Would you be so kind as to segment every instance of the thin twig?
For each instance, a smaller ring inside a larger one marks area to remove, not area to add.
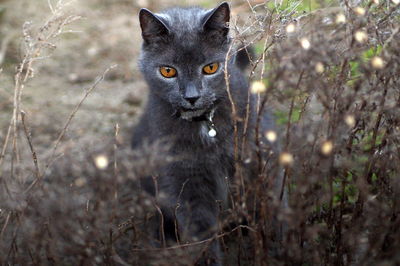
[[[233,40],[229,47],[228,51],[225,58],[224,75],[227,93],[228,93],[228,97],[231,104],[234,130],[234,160],[237,161],[238,157],[238,135],[237,114],[236,105],[233,98],[230,87],[228,64],[231,58],[231,52],[234,46],[234,42]]]
[[[257,232],[256,230],[248,226],[244,225],[239,225],[230,231],[219,234],[207,239],[199,241],[174,246],[162,248],[156,248],[136,249],[132,249],[132,251],[153,251],[172,250],[178,249],[195,246],[210,242],[228,235],[242,228],[248,229],[248,230],[253,232]]]
[[[68,129],[72,120],[77,112],[80,108],[86,99],[90,94],[105,78],[108,72],[116,67],[116,65],[111,65],[113,66],[108,67],[103,73],[85,93],[79,102],[72,111],[68,118],[55,143],[53,147],[51,155],[47,161],[47,162],[41,175],[45,175],[50,166],[52,165],[55,160],[56,156],[55,155],[58,147],[60,143]],[[25,193],[29,192],[38,182],[41,178],[37,178],[32,183],[25,191]]]
[[[45,173],[52,163],[52,159],[54,156],[61,141],[65,135],[70,124],[75,115],[80,108],[83,103],[90,94],[105,78],[105,77],[110,70],[114,69],[117,65],[112,65],[103,72],[103,73],[94,83],[89,89],[88,88],[78,104],[75,107],[72,111],[68,118],[53,147],[51,155],[48,163],[46,164],[44,172]]]
[[[5,231],[9,223],[9,222],[11,215],[11,211],[10,211],[7,216],[1,231],[0,234],[0,240],[2,239]]]
[[[21,117],[22,123],[27,140],[31,151],[32,157],[33,162],[35,167],[35,174],[37,179],[38,179],[42,176],[41,175],[38,163],[37,155],[32,143],[31,133],[28,129],[26,125],[25,118],[26,115],[24,111],[21,111]]]

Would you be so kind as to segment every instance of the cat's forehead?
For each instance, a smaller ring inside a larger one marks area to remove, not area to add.
[[[197,32],[201,30],[205,15],[207,14],[207,11],[201,8],[195,7],[188,8],[171,8],[164,11],[160,13],[157,13],[157,16],[161,18],[168,26],[169,29],[176,35],[189,35]]]
[[[206,31],[204,31],[204,24],[210,16],[211,10],[207,10],[197,7],[184,8],[178,7],[168,9],[162,12],[154,14],[157,19],[161,21],[168,30],[168,37],[158,42],[151,43],[142,50],[147,57],[151,57],[153,63],[157,62],[161,64],[186,65],[190,65],[204,64],[214,60],[223,60],[220,58],[225,58],[225,51],[227,47],[224,43],[216,41],[215,38],[210,38]]]
[[[157,55],[154,60],[160,63],[170,63],[176,66],[183,65],[192,65],[203,64],[211,58],[214,58],[216,53],[212,53],[212,49],[207,49],[207,45],[202,43],[192,44],[189,42],[184,42],[177,44],[177,42],[173,42],[165,46]]]
[[[157,61],[170,62],[176,65],[185,64],[189,64],[193,65],[206,63],[207,61],[215,59],[220,60],[225,57],[225,49],[222,47],[217,48],[215,45],[211,45],[207,42],[202,42],[200,38],[192,33],[190,38],[188,35],[176,36],[173,41],[167,44],[163,44],[160,49],[157,53],[155,60]]]

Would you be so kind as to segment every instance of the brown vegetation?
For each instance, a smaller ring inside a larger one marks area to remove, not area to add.
[[[299,2],[295,1],[234,1],[233,10],[240,17],[231,24],[236,44],[252,45],[257,51],[249,76],[253,81],[252,92],[258,94],[260,114],[266,108],[274,110],[280,132],[259,132],[274,140],[276,134],[283,147],[281,157],[289,198],[289,209],[278,209],[278,203],[270,200],[268,186],[271,170],[263,168],[265,158],[258,157],[259,171],[257,179],[242,181],[240,165],[231,181],[231,206],[223,212],[219,236],[227,265],[396,265],[400,263],[400,66],[400,14],[398,1],[375,1],[357,3],[349,1],[332,4],[322,1]],[[156,7],[153,0],[134,5],[129,1],[117,1],[113,4],[102,0],[80,1],[3,1],[0,5],[0,156],[0,263],[26,265],[128,264],[143,265],[144,257],[152,252],[161,256],[151,261],[155,265],[185,265],[185,245],[172,248],[181,259],[165,260],[160,250],[143,246],[147,218],[158,208],[156,202],[141,191],[137,181],[140,176],[152,174],[152,168],[172,159],[162,155],[167,148],[157,143],[135,153],[129,149],[129,135],[145,93],[145,86],[137,72],[136,61],[140,45],[140,34],[136,15],[139,7],[146,5],[158,8],[172,5],[163,1]],[[282,241],[285,250],[280,257],[271,258],[270,221],[275,213],[287,226],[287,234]],[[256,153],[261,154],[264,144],[258,141]]]

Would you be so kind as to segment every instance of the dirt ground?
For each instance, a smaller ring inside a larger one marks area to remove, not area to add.
[[[136,120],[142,103],[146,97],[147,88],[138,69],[137,62],[141,44],[140,28],[137,16],[140,8],[144,7],[156,11],[176,5],[199,5],[205,7],[211,7],[215,4],[210,1],[128,1],[124,0],[114,1],[97,0],[81,1],[62,1],[64,5],[63,10],[68,14],[81,17],[66,27],[64,33],[53,42],[54,49],[33,64],[33,78],[28,81],[23,91],[21,108],[26,113],[27,121],[32,131],[34,143],[37,147],[39,156],[49,150],[49,142],[55,140],[74,107],[84,95],[86,89],[109,67],[116,65],[114,69],[107,74],[104,81],[89,95],[75,116],[64,139],[66,142],[77,136],[90,136],[99,140],[114,134],[115,125],[119,124],[121,140],[128,145],[130,131]],[[0,140],[4,139],[11,118],[12,110],[15,68],[22,59],[25,49],[23,34],[23,24],[29,21],[31,34],[35,34],[38,28],[43,25],[52,14],[51,9],[57,7],[57,1],[36,0],[4,1],[0,2],[0,40],[3,39],[3,61],[0,65],[4,72],[0,76]]]
[[[52,16],[52,12],[60,2],[64,14],[78,17],[78,19],[65,27],[64,32],[51,42],[52,48],[34,61],[32,77],[26,84],[22,93],[21,108],[26,114],[26,120],[32,134],[32,141],[37,150],[39,165],[49,153],[54,142],[57,138],[72,111],[82,98],[85,92],[108,67],[115,66],[106,76],[96,89],[92,91],[74,117],[60,146],[60,151],[66,152],[64,148],[79,150],[80,141],[101,142],[115,134],[115,125],[119,126],[119,139],[121,146],[129,145],[130,132],[138,117],[142,105],[146,98],[147,89],[137,65],[137,61],[141,45],[141,33],[137,15],[141,7],[157,11],[176,5],[189,6],[197,5],[212,8],[215,4],[211,1],[152,1],[148,0],[136,1],[119,0],[111,3],[105,0],[73,1],[31,1],[27,0],[13,1],[2,0],[0,4],[0,18],[1,24],[0,37],[3,41],[3,59],[0,65],[3,71],[0,75],[0,139],[3,144],[9,126],[13,108],[14,78],[18,64],[22,61],[27,46],[24,36],[28,34],[34,36],[42,25]],[[234,13],[240,11],[243,18],[249,10],[246,2],[232,3]],[[20,150],[21,156],[31,168],[31,154],[23,145]]]
[[[221,237],[228,265],[259,265],[268,255],[270,229],[268,225],[273,214],[290,226],[290,235],[284,240],[285,252],[275,265],[399,265],[400,229],[400,168],[400,97],[399,82],[400,7],[398,1],[346,1],[346,6],[331,0],[284,1],[236,0],[230,2],[234,19],[241,26],[251,22],[254,30],[247,37],[260,36],[253,44],[260,60],[251,63],[264,71],[254,71],[253,80],[259,81],[259,91],[252,91],[268,108],[272,107],[280,130],[273,132],[284,148],[275,167],[284,168],[290,200],[288,209],[279,209],[279,203],[271,200],[266,190],[271,174],[262,166],[255,180],[243,187],[238,183],[240,170],[232,180],[234,200],[224,219]],[[141,42],[138,12],[143,7],[156,11],[175,5],[199,5],[211,9],[217,2],[208,0],[112,0],[0,0],[0,150],[0,173],[0,263],[41,265],[41,259],[52,265],[71,265],[96,263],[114,265],[113,249],[126,240],[136,249],[141,236],[136,229],[136,216],[147,215],[151,200],[139,193],[134,194],[129,186],[137,184],[137,177],[151,175],[150,170],[169,160],[163,156],[164,147],[149,147],[139,154],[134,154],[129,145],[131,131],[139,116],[146,99],[147,89],[137,65]],[[27,54],[34,59],[32,63],[18,69]],[[247,218],[249,227],[232,229],[231,225],[242,225]],[[14,119],[19,108],[26,119]],[[261,204],[246,205],[252,198]],[[161,255],[160,265],[169,265]],[[258,6],[257,12],[249,9],[249,5]],[[2,254],[1,248],[10,250],[7,255]],[[56,26],[65,21],[61,32]],[[257,147],[261,152],[263,143],[258,143]],[[33,186],[44,179],[42,186]],[[49,39],[42,37],[53,33]]]

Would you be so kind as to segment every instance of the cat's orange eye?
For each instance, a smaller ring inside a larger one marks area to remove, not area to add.
[[[208,65],[207,64],[204,68],[203,66],[203,73],[205,74],[209,74],[207,75],[213,74],[218,70],[219,66],[219,64],[217,63],[212,63]]]
[[[167,78],[171,78],[175,77],[177,73],[176,69],[172,68],[173,67],[164,66],[162,67],[160,67],[160,72],[162,75],[163,76]]]

